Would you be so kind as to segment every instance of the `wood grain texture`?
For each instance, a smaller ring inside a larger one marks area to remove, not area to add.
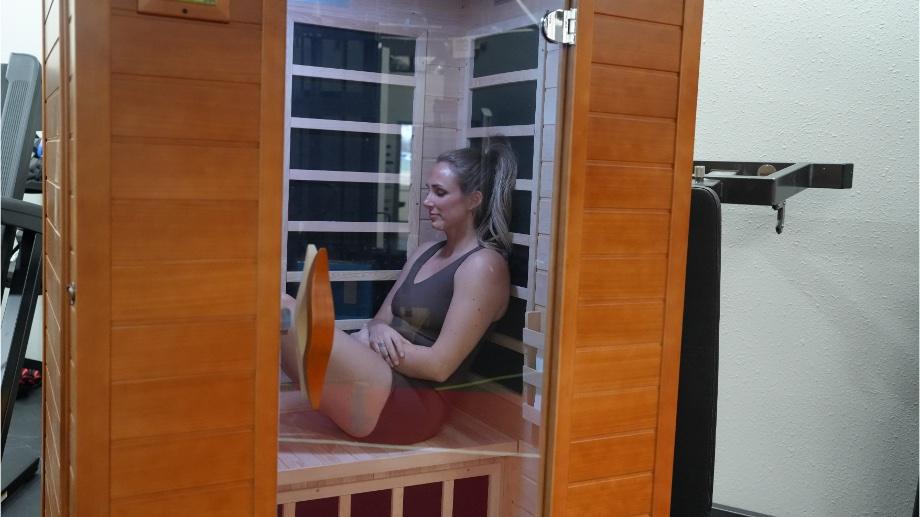
[[[702,24],[703,0],[685,0],[678,114],[671,215],[672,215],[664,332],[662,347],[662,358],[659,414],[654,487],[653,514],[666,515],[670,513],[671,491],[676,424],[678,385],[680,370],[681,342],[690,204],[690,186],[688,180],[692,167],[696,118],[696,107]]]
[[[585,236],[582,245],[582,253],[589,254],[627,255],[664,254],[668,249],[670,216],[667,212],[629,211],[608,211],[592,210],[585,212],[584,218]]]
[[[60,116],[54,116],[45,118],[43,129],[45,139],[61,139],[61,127],[62,121]],[[51,113],[61,113],[61,90],[57,89],[47,97],[44,109]]]
[[[569,509],[570,515],[581,517],[623,517],[649,514],[651,507],[652,485],[652,476],[648,474],[637,475],[593,482],[582,483],[571,486],[569,490],[569,496],[573,502]]]
[[[657,386],[660,374],[661,348],[659,344],[642,344],[640,345],[621,345],[606,347],[596,347],[585,349],[579,349],[576,355],[575,374],[575,389],[580,393],[640,387]]]
[[[665,293],[667,266],[666,255],[657,256],[637,257],[632,256],[609,258],[586,258],[582,260],[583,274],[579,284],[579,299],[583,302],[593,302],[636,299],[663,298]]]
[[[114,75],[112,79],[112,131],[114,135],[159,138],[180,138],[243,142],[259,142],[259,86],[252,84],[188,80],[142,76]]]
[[[587,160],[587,151],[589,135],[588,119],[590,96],[590,72],[594,45],[590,43],[594,39],[595,21],[593,0],[579,1],[579,12],[588,14],[580,16],[578,27],[580,43],[566,50],[566,54],[560,58],[565,70],[565,79],[558,84],[566,91],[561,123],[567,130],[563,132],[560,159],[557,219],[553,221],[552,230],[556,242],[555,257],[551,261],[556,269],[555,285],[551,288],[552,299],[548,300],[549,327],[546,331],[550,340],[545,353],[550,368],[548,398],[547,425],[545,431],[547,456],[542,507],[547,514],[565,516],[569,505],[568,476],[573,408],[573,381],[578,310],[578,302],[581,271],[582,215],[586,188],[584,170]]]
[[[588,305],[580,305],[578,313],[578,322],[577,345],[579,349],[590,347],[643,343],[660,344],[662,337],[662,330],[664,314],[664,303],[660,301],[645,301],[641,302],[629,301],[631,302]]]
[[[239,481],[251,480],[253,463],[252,431],[237,431],[224,433],[190,434],[168,437],[161,437],[113,443],[111,450],[111,492],[114,499],[145,494]]]
[[[60,45],[57,44],[57,40],[55,40],[44,62],[45,72],[44,78],[47,80],[43,86],[44,90],[44,99],[59,90],[62,82]]]
[[[252,486],[250,482],[240,482],[185,490],[178,490],[150,496],[139,496],[113,500],[111,506],[111,516],[116,517],[157,517],[173,515],[212,515],[224,517],[243,517],[252,515]]]
[[[47,140],[44,142],[43,159],[43,170],[46,181],[60,187],[62,183],[61,168],[61,147],[60,140]]]
[[[642,118],[629,116],[594,115],[588,118],[588,130],[591,135],[588,145],[588,158],[592,160],[619,161],[669,164],[673,161],[674,153],[675,122],[665,119]]]
[[[111,419],[111,433],[113,440],[251,426],[253,414],[253,375],[250,371],[184,377],[120,382],[113,385]]]
[[[257,285],[257,344],[255,362],[255,391],[254,424],[253,502],[252,511],[254,515],[268,515],[275,509],[277,489],[278,437],[279,336],[280,306],[277,295],[281,290],[281,222],[277,214],[282,213],[284,156],[285,74],[286,40],[279,36],[286,33],[287,13],[287,2],[280,0],[265,0],[262,4],[262,24],[260,66],[260,103],[259,210]]]
[[[570,471],[570,479],[573,483],[578,482],[647,472],[651,472],[654,465],[655,449],[655,432],[650,430],[573,442],[571,450],[572,457]]]
[[[652,166],[642,164],[622,165],[615,165],[604,163],[592,163],[586,168],[587,182],[591,185],[585,195],[585,207],[590,209],[603,208],[636,209],[670,209],[673,171],[670,167]]]
[[[125,326],[117,326],[112,329],[112,381],[135,380],[162,377],[203,375],[224,372],[245,370],[252,367],[255,355],[256,341],[255,322],[243,319],[221,320],[165,324]]]
[[[230,21],[235,22],[246,23],[258,25],[262,23],[262,1],[245,0],[235,0],[230,3]],[[137,0],[111,0],[111,5],[113,10],[124,11],[132,13],[137,13]],[[192,23],[205,24],[214,22],[208,22],[196,21]]]
[[[183,199],[258,200],[259,150],[254,147],[234,147],[210,145],[180,144],[117,141],[113,146],[112,167],[120,172],[112,177],[112,196],[117,199]]]
[[[45,207],[44,212],[49,224],[56,228],[62,228],[62,201],[63,194],[61,188],[55,185],[48,185],[47,191],[44,194]]]
[[[149,322],[167,320],[184,320],[214,317],[252,317],[255,312],[255,300],[251,295],[256,287],[256,275],[251,262],[182,262],[176,263],[113,267],[112,272],[112,321],[117,322]]]
[[[620,390],[608,392],[594,392],[579,394],[574,397],[572,403],[572,438],[578,439],[654,428],[657,422],[658,387],[648,387],[626,390]]]
[[[649,21],[678,25],[682,24],[684,1],[680,0],[597,0],[597,12],[610,15]]]
[[[657,70],[676,72],[680,69],[681,37],[681,29],[675,26],[601,15],[596,15],[596,29],[592,43],[594,48],[593,62]]]
[[[218,81],[260,83],[260,47],[261,29],[258,25],[240,24],[220,24],[124,13],[117,10],[112,18],[112,38],[121,43],[112,50],[112,72],[118,74],[128,74]]]
[[[112,260],[115,265],[136,262],[195,260],[254,260],[256,255],[257,219],[258,204],[254,201],[182,200],[131,200],[112,202]]]
[[[72,329],[67,347],[72,352],[73,370],[71,408],[75,424],[69,432],[74,435],[71,467],[74,472],[69,511],[73,515],[89,514],[107,517],[110,492],[109,408],[110,382],[109,346],[112,302],[111,296],[110,221],[110,156],[111,128],[109,55],[111,46],[108,3],[94,0],[72,0],[66,7],[72,16],[68,63],[77,66],[69,72],[75,77],[73,102],[67,109],[75,122],[73,136],[77,150],[69,156],[67,168],[75,196],[70,213],[79,215],[71,219],[68,238],[73,251],[70,281],[76,282],[79,296],[71,321]]]
[[[667,118],[675,118],[677,111],[677,100],[678,78],[677,74],[609,65],[596,64],[592,67],[591,86],[592,91],[590,108],[592,112],[611,113]]]

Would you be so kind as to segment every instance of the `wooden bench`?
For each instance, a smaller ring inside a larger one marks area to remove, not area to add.
[[[520,481],[522,465],[526,462],[534,472],[539,464],[537,449],[522,439],[526,434],[532,441],[536,434],[521,431],[531,426],[522,420],[520,396],[493,385],[483,386],[476,390],[449,394],[454,409],[443,430],[430,440],[409,447],[362,443],[347,436],[325,416],[311,410],[297,391],[282,391],[280,403],[278,470],[278,501],[281,517],[292,517],[299,514],[297,505],[337,498],[337,517],[351,516],[352,496],[369,492],[390,491],[390,516],[402,516],[406,488],[441,483],[440,516],[452,516],[455,481],[486,477],[488,481],[486,516],[510,515],[514,508],[531,508],[520,515],[534,514],[535,490],[523,489]]]

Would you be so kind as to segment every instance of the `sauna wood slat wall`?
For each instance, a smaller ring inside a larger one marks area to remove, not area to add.
[[[77,56],[68,55],[68,44],[49,46],[49,59],[62,63],[73,81],[45,81],[56,88],[46,102],[46,113],[65,112],[55,120],[46,120],[49,184],[67,187],[46,189],[47,226],[71,229],[47,240],[47,303],[69,317],[46,317],[47,344],[73,354],[47,354],[56,370],[50,377],[46,406],[62,414],[46,420],[46,444],[55,449],[69,448],[45,466],[63,474],[46,480],[45,491],[60,501],[47,505],[46,514],[152,515],[219,512],[223,515],[265,515],[274,508],[276,478],[278,293],[280,289],[280,223],[283,161],[284,1],[233,0],[229,24],[137,14],[137,0],[55,0],[79,15],[62,16]],[[63,288],[67,281],[77,282],[78,302],[64,311]]]
[[[544,501],[556,516],[668,515],[669,510],[687,230],[702,0],[579,0],[578,44],[570,51],[567,89],[565,158],[556,254],[559,271],[554,288],[554,335],[557,343],[552,400],[553,414],[548,475],[549,487]]]
[[[68,84],[65,53],[68,48],[67,29],[61,25],[68,22],[65,3],[61,1],[45,0],[43,7],[42,96],[43,102],[43,117],[42,121],[45,155],[43,194],[44,217],[42,241],[43,251],[43,355],[44,379],[42,406],[45,410],[42,433],[43,439],[42,458],[42,510],[47,515],[63,515],[68,508],[68,453],[66,447],[69,416],[69,401],[67,376],[68,352],[63,345],[67,311],[62,302],[62,293],[67,280],[66,256],[63,251],[68,246],[66,213],[69,198],[67,177],[61,173],[67,159],[61,152],[68,147],[61,144],[69,138],[66,113],[68,101],[66,88],[60,86]]]

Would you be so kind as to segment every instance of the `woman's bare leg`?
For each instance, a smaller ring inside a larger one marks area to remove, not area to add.
[[[352,436],[361,437],[368,435],[375,428],[381,412],[390,394],[392,382],[392,372],[389,366],[380,355],[342,331],[336,330],[334,343],[323,389],[320,411],[327,415],[341,428]]]
[[[390,392],[392,381],[392,373],[388,364],[365,344],[337,329],[334,335],[334,343],[327,370],[320,407],[320,411],[327,415],[341,428],[351,435],[359,437],[368,435],[374,428]],[[282,336],[281,349],[281,367],[287,376],[299,385],[299,352],[292,333]],[[294,299],[286,295],[282,300],[283,306],[293,310]]]

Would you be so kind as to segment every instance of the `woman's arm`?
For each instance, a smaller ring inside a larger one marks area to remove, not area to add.
[[[454,280],[454,293],[441,331],[435,343],[430,347],[408,344],[404,346],[405,355],[394,369],[411,377],[443,382],[454,372],[482,338],[492,322],[500,318],[506,309],[510,292],[510,280],[507,263],[501,255],[492,250],[482,250],[473,254],[458,268]]]
[[[391,305],[393,297],[405,280],[412,267],[422,254],[435,245],[437,241],[431,241],[418,246],[414,253],[408,258],[398,278],[375,315],[355,337],[360,341],[365,342],[376,352],[380,352],[377,346],[378,342],[389,352],[382,355],[391,367],[398,365],[404,352],[405,347],[411,344],[391,327],[393,315]]]

